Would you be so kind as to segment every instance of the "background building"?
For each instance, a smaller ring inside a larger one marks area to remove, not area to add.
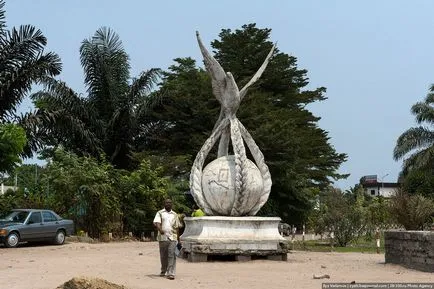
[[[396,190],[399,186],[399,183],[396,183],[379,181],[377,175],[366,175],[368,176],[363,176],[360,180],[360,184],[362,185],[364,189],[366,194],[373,196],[376,196],[389,197],[394,194]]]

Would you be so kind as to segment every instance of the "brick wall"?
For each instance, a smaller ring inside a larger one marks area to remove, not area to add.
[[[385,262],[403,265],[403,266],[421,271],[434,272],[434,231],[393,231],[385,231]]]

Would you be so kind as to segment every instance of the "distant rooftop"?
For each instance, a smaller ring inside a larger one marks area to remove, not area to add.
[[[399,184],[394,182],[382,182],[378,181],[378,176],[376,175],[366,175],[368,176],[363,176],[360,180],[360,184],[367,188],[370,187],[379,187],[379,186],[387,188],[395,188],[399,187]]]

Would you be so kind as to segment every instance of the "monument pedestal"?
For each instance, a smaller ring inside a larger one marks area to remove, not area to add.
[[[289,249],[287,240],[280,235],[278,231],[278,226],[281,219],[277,217],[241,217],[219,216],[206,216],[204,217],[186,217],[184,220],[186,227],[184,233],[180,238],[183,246],[182,253],[190,262],[205,262],[217,256],[224,257],[233,257],[234,260],[245,261],[255,258],[261,257],[273,260],[277,260],[286,261]]]

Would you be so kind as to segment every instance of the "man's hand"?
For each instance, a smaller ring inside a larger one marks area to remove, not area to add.
[[[165,233],[162,228],[161,223],[155,222],[153,223],[154,225],[157,229],[161,235],[164,235]]]

